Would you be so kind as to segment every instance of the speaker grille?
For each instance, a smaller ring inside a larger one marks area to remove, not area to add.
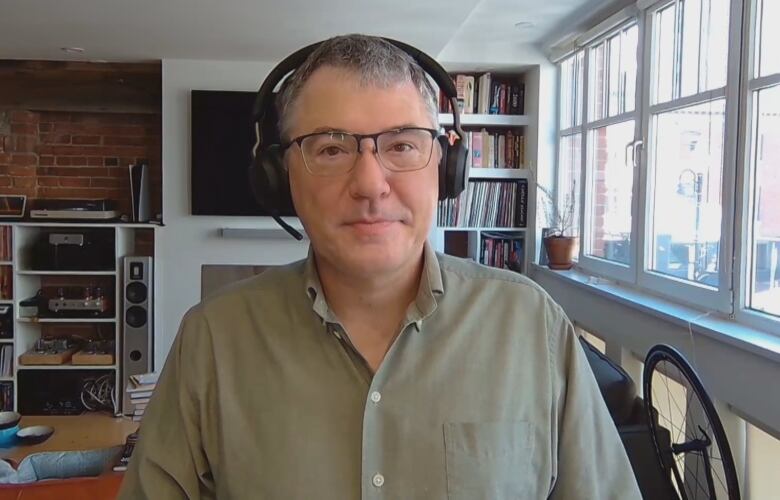
[[[125,322],[131,327],[135,328],[139,328],[143,326],[147,323],[147,311],[143,307],[137,306],[132,306],[127,309],[125,316]]]
[[[126,299],[130,302],[134,304],[138,304],[144,302],[147,298],[148,294],[148,290],[146,285],[140,282],[132,282],[126,287],[125,294]]]

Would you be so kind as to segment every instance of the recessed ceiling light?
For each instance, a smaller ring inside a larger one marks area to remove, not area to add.
[[[61,51],[71,54],[79,54],[84,53],[85,49],[80,47],[61,47]]]
[[[535,27],[535,23],[530,21],[521,21],[514,24],[515,28],[520,29],[529,29]]]

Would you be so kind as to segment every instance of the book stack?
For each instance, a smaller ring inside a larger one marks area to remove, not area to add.
[[[133,412],[132,417],[133,421],[141,421],[147,406],[150,400],[158,379],[158,373],[149,373],[138,375],[131,375],[126,390],[130,398],[131,403],[133,407]]]
[[[14,407],[14,388],[12,382],[2,382],[0,385],[0,411],[12,411]]]
[[[0,261],[12,261],[11,232],[11,226],[0,226]]]
[[[13,352],[13,345],[5,344],[0,347],[0,376],[7,378],[13,376],[13,361],[14,357]]]
[[[465,191],[455,199],[448,199],[439,202],[437,221],[437,225],[441,227],[465,227],[500,228],[525,227],[527,222],[527,179],[519,179],[515,181],[470,181]]]
[[[480,131],[470,131],[465,133],[464,141],[468,149],[467,166],[475,168],[522,168],[525,161],[525,137],[512,131],[505,133],[490,133],[484,128]]]
[[[13,280],[13,274],[12,267],[7,265],[0,265],[0,300],[11,300],[13,296],[12,284]]]
[[[508,78],[501,79],[490,73],[485,73],[479,76],[459,74],[453,76],[456,90],[459,109],[461,114],[503,114],[520,115],[524,114],[524,104],[525,90],[524,85]],[[440,91],[439,100],[439,111],[445,113],[451,112],[449,103],[444,93]]]
[[[481,253],[480,257],[481,263],[493,267],[511,269],[518,272],[523,272],[523,251],[524,235],[520,234],[482,232],[482,238]]]

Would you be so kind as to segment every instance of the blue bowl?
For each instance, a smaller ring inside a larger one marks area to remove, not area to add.
[[[19,430],[19,426],[17,425],[10,428],[0,430],[0,446],[4,447],[13,446],[17,444],[17,438],[16,434]]]

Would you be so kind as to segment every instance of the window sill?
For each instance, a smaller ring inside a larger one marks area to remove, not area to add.
[[[739,323],[731,319],[723,318],[721,313],[704,311],[681,305],[659,297],[618,284],[603,278],[596,277],[575,269],[567,271],[555,271],[543,266],[533,263],[531,275],[542,273],[546,276],[551,276],[577,287],[685,328],[689,328],[694,332],[769,359],[780,364],[780,336]]]
[[[661,343],[671,345],[680,350],[693,365],[712,397],[728,405],[732,412],[780,439],[780,384],[776,383],[780,369],[780,336],[739,323],[715,313],[680,305],[665,299],[577,271],[553,271],[532,263],[529,270],[530,276],[550,293],[576,324],[596,334],[608,343],[642,360],[651,347]]]

